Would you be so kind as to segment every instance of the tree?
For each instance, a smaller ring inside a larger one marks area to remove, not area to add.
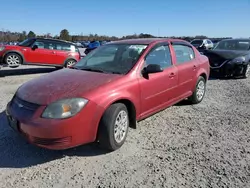
[[[33,31],[29,31],[28,35],[27,36],[28,38],[32,38],[36,37],[36,35]]]
[[[63,29],[62,31],[61,29],[60,35],[60,39],[65,40],[70,40],[70,38],[69,31],[67,29]]]
[[[23,31],[19,36],[19,40],[18,41],[20,42],[26,39],[27,38],[27,34],[26,31]]]

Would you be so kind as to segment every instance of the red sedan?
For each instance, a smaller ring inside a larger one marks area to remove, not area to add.
[[[125,142],[128,132],[129,127],[136,128],[136,122],[187,98],[194,104],[200,103],[204,97],[206,89],[206,83],[210,72],[208,58],[202,55],[189,43],[183,40],[167,39],[136,39],[132,40],[123,40],[107,44],[98,48],[90,53],[71,68],[56,71],[24,83],[17,91],[13,98],[7,106],[6,112],[10,126],[21,134],[25,136],[28,141],[38,146],[50,149],[66,149],[97,141],[104,148],[111,150],[115,150],[121,147]]]

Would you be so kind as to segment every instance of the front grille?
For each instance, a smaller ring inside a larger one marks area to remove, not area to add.
[[[14,96],[11,102],[10,106],[12,110],[16,112],[16,113],[20,115],[19,116],[28,118],[32,117],[35,112],[40,106],[40,105],[28,102],[23,100],[16,96]]]
[[[20,108],[26,109],[27,110],[34,111],[38,109],[40,105],[28,102],[23,100],[16,96],[15,96],[12,101],[12,103],[13,103],[19,107]]]
[[[35,144],[39,145],[50,146],[61,146],[70,144],[72,139],[71,137],[57,138],[43,138],[33,137],[29,137],[30,141]]]

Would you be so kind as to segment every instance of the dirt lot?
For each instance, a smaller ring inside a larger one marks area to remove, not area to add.
[[[50,151],[38,148],[27,143],[8,127],[4,113],[5,107],[19,85],[43,73],[47,73],[54,70],[50,68],[30,68],[22,71],[0,70],[0,123],[0,188],[18,188],[27,187],[31,188],[54,187],[60,188],[65,187],[89,187],[165,187],[230,187],[234,188],[245,187],[250,187],[250,79],[226,80],[208,80],[207,91],[204,101],[197,105],[192,106],[184,104],[179,104],[169,108],[143,121],[139,122],[137,130],[130,129],[127,141],[121,149],[112,153],[104,153],[93,144],[65,151]]]

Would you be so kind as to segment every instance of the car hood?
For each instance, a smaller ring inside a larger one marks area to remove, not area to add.
[[[71,69],[63,69],[44,75],[32,80],[25,83],[18,89],[16,95],[23,100],[33,103],[41,105],[46,105],[63,98],[82,97],[88,92],[92,91],[94,89],[108,83],[121,77],[122,75],[100,73],[87,71]]]
[[[21,47],[22,46],[14,45],[2,45],[6,48],[5,49],[9,50],[9,49],[13,50],[11,49],[20,49]],[[23,48],[24,48],[24,47],[23,46]]]
[[[212,56],[217,56],[218,58],[222,58],[226,60],[231,60],[237,57],[242,56],[249,54],[249,51],[244,51],[228,50],[208,50],[204,52],[204,55],[209,56],[207,57]]]

